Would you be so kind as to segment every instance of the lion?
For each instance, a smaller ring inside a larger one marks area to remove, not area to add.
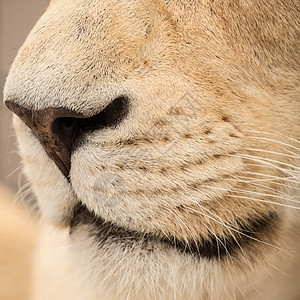
[[[299,299],[299,181],[300,104],[297,90],[299,76],[297,47],[299,31],[297,1],[261,1],[107,0],[52,0],[19,51],[12,66],[5,85],[4,102],[15,113],[14,122],[25,173],[32,185],[43,223],[35,261],[33,289],[35,299],[273,299]]]

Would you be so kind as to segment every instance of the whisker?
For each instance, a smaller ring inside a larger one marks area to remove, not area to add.
[[[261,164],[259,164],[252,162],[244,162],[243,164],[247,166],[256,167],[261,167],[274,170],[274,166],[273,165],[269,163],[261,162]],[[290,169],[285,169],[281,167],[282,170],[285,170],[289,172],[296,173],[297,175],[298,171],[294,171]]]
[[[262,196],[271,197],[287,201],[286,197],[276,195],[268,194],[257,192],[245,190],[239,189],[235,189],[233,188],[228,191],[232,192],[238,192],[242,193],[251,194]],[[213,187],[213,189],[224,190],[222,191],[227,191],[229,190],[227,189],[217,187]],[[289,201],[297,203],[300,203],[300,201],[296,200],[289,199]],[[208,187],[210,186],[206,186],[204,187]]]
[[[223,220],[219,216],[207,209],[203,206],[198,203],[198,202],[193,200],[192,202],[196,204],[200,209],[204,210],[210,214],[211,214],[216,217],[221,221],[216,220],[215,218],[208,215],[202,212],[196,210],[190,207],[186,207],[189,209],[196,212],[201,214],[210,219],[223,226],[230,232],[230,230],[232,230],[237,233],[244,236],[261,243],[273,247],[282,251],[286,251],[286,250],[282,248],[263,241],[246,234],[237,229],[233,228],[232,226],[228,226],[224,224]],[[185,192],[191,196],[191,199],[192,201],[193,197],[186,189]]]
[[[251,159],[255,161],[258,161],[266,163],[267,162],[271,162],[276,163],[290,167],[290,168],[300,170],[300,167],[296,167],[296,166],[279,161],[278,161],[271,159],[258,156],[254,156],[245,154],[227,154],[227,156],[238,157],[249,159]],[[270,163],[273,167],[279,168],[278,166],[274,165]],[[280,168],[281,170],[285,170],[281,168]]]
[[[294,176],[288,177],[281,177],[268,174],[254,172],[248,171],[244,171],[245,174],[259,175],[260,176],[268,177],[271,179],[262,179],[256,178],[245,176],[239,176],[241,177],[250,178],[254,180],[252,181],[260,181],[277,180],[283,180],[287,182],[298,184],[299,184],[299,182],[291,179],[294,179]]]
[[[207,224],[203,224],[206,229],[210,232],[209,228],[205,225]],[[185,223],[184,221],[181,222],[185,225],[189,232],[189,229]],[[195,245],[197,245],[197,241],[193,238],[193,240],[195,243]],[[215,234],[214,232],[215,237],[218,239],[218,238]],[[170,206],[167,201],[165,202]],[[170,182],[167,178],[166,180]],[[171,201],[174,203],[174,200]],[[180,220],[183,220],[180,218],[179,216]],[[220,242],[222,243],[221,240]]]
[[[280,141],[267,138],[263,137],[251,136],[245,136],[248,138],[253,139],[257,139],[259,140],[272,142],[276,143],[289,147],[298,151],[300,151],[300,149],[294,146]],[[295,152],[294,154],[296,154]]]
[[[245,150],[251,151],[255,151],[268,153],[273,154],[280,155],[293,158],[298,159],[300,158],[300,155],[295,155],[287,154],[279,152],[262,149],[252,148],[245,148]]]
[[[280,190],[278,190],[269,186],[257,183],[254,181],[241,179],[240,180],[238,176],[235,176],[231,175],[235,178],[224,178],[224,180],[233,181],[234,181],[251,185],[261,187],[265,189],[273,191],[282,195],[283,196],[287,194],[285,193]],[[286,184],[281,183],[277,183],[275,182],[273,183],[279,186],[282,186],[286,188]],[[297,187],[293,188],[296,190],[300,190],[300,188],[295,188]]]
[[[173,215],[174,215],[177,220],[180,227],[182,231],[183,233],[184,231],[182,227],[181,224],[187,229],[187,232],[189,232],[189,228],[186,223],[186,222],[183,221],[177,211],[176,211],[171,207],[169,203],[166,202],[166,203],[169,207],[168,211]],[[142,195],[150,204],[150,200],[143,194]],[[165,232],[162,233],[169,239],[168,234]],[[187,245],[189,241],[187,239],[186,241]]]
[[[286,249],[279,247],[269,243],[263,241],[248,235],[241,232],[240,231],[233,228],[229,228],[235,232],[248,238],[256,241],[271,247],[282,251],[287,251]],[[190,207],[186,207],[189,209],[195,212],[202,214],[207,217],[210,218],[214,221],[222,225],[225,225],[215,219],[194,209]],[[228,229],[226,225],[225,227]]]
[[[268,132],[261,131],[255,130],[249,130],[245,129],[242,131],[249,132],[258,133],[263,134],[277,136],[289,139],[295,142],[300,143],[300,141],[291,137],[284,135],[276,133]]]
[[[266,203],[270,204],[275,205],[281,206],[293,209],[300,210],[300,207],[288,205],[288,204],[266,200],[254,198],[243,196],[238,195],[236,196],[243,199],[247,199],[259,202]],[[229,194],[228,196],[230,196]]]
[[[236,227],[228,222],[224,221],[221,217],[216,214],[211,212],[211,211],[208,210],[197,202],[193,200],[192,201],[193,196],[185,189],[180,185],[179,185],[183,190],[184,191],[190,195],[191,197],[192,198],[190,200],[195,204],[202,210],[204,210],[211,214],[215,217],[219,219],[222,224],[230,233],[231,235],[230,227],[228,227],[225,223],[229,224],[230,226],[234,228],[234,226],[237,230],[240,228]],[[206,214],[203,215],[206,216]],[[215,220],[214,218],[213,220]]]
[[[7,180],[14,174],[21,169],[22,169],[23,165],[21,162],[18,166],[5,177],[5,180]]]
[[[293,179],[297,179],[299,178],[298,173],[299,172],[295,171],[295,174],[287,174],[292,176],[279,177],[278,175],[278,180],[284,180],[288,182],[292,182],[291,181],[297,184],[297,183],[299,184],[300,182],[298,181],[293,181]],[[256,167],[264,168],[274,170],[274,167],[273,167],[269,165],[263,164],[245,163],[244,164],[245,166]],[[257,173],[249,171],[244,171],[244,173],[251,173],[263,176],[273,176],[275,175],[271,175],[264,173]],[[252,177],[248,177],[253,179],[255,179]],[[275,177],[277,177],[276,175]]]

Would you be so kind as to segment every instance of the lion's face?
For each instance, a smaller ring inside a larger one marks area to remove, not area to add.
[[[227,264],[239,265],[238,269],[256,267],[280,246],[287,227],[286,206],[292,205],[286,192],[286,182],[297,183],[296,162],[298,151],[300,105],[295,92],[294,50],[295,36],[291,22],[277,22],[279,18],[292,21],[289,10],[281,7],[274,13],[268,5],[252,3],[228,6],[209,2],[159,1],[53,0],[19,52],[8,77],[5,92],[5,100],[27,125],[34,124],[9,103],[32,113],[58,108],[78,113],[81,118],[69,118],[78,128],[72,133],[70,145],[70,166],[65,169],[47,150],[51,141],[44,141],[34,129],[44,125],[42,121],[30,129],[18,117],[14,119],[25,171],[31,182],[44,218],[61,226],[70,226],[70,241],[86,258],[105,277],[109,271],[108,263],[112,269],[120,264],[120,272],[137,273],[149,283],[158,281],[166,275],[166,271],[157,270],[154,266],[159,263],[162,270],[167,269],[172,279],[164,279],[169,290],[171,280],[181,280],[174,275],[186,267],[189,273],[196,273],[214,280],[213,273],[218,268],[220,274],[226,273]],[[134,272],[128,263],[121,264],[121,260],[135,261]],[[60,148],[50,144],[59,157]],[[265,12],[273,17],[264,21]]]

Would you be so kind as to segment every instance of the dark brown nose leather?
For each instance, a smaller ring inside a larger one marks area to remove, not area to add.
[[[63,108],[50,107],[42,110],[30,110],[20,106],[12,101],[7,101],[6,103],[7,107],[17,115],[36,135],[39,139],[43,147],[49,156],[56,164],[65,176],[68,177],[71,165],[71,152],[72,144],[77,128],[78,122],[78,118],[86,118],[82,114]]]
[[[115,127],[127,116],[129,109],[129,101],[127,97],[121,96],[112,101],[110,104],[99,113],[90,117],[87,117],[80,113],[64,108],[51,107],[39,110],[31,110],[23,107],[13,101],[6,101],[5,103],[9,109],[15,113],[35,134],[39,139],[43,147],[49,156],[68,179],[71,166],[71,154],[75,147],[80,136],[89,132],[96,130],[100,130],[109,127]]]

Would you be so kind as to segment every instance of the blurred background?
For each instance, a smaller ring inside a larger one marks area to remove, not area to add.
[[[3,96],[2,93],[6,76],[19,48],[35,23],[46,8],[49,0],[0,0],[0,88],[1,92],[0,111],[0,299],[7,300],[21,299],[25,300],[30,298],[30,289],[32,273],[32,259],[36,242],[37,230],[37,222],[35,219],[34,214],[27,209],[18,198],[17,189],[24,183],[24,179],[20,178],[21,171],[20,164],[20,160],[17,153],[17,146],[14,132],[11,125],[12,114],[5,107],[2,100]]]
[[[16,143],[11,125],[11,113],[4,107],[2,100],[2,93],[6,77],[13,60],[16,55],[19,48],[22,44],[33,26],[45,9],[49,1],[50,0],[27,0],[23,1],[17,0],[0,0],[0,83],[1,96],[0,109],[0,156],[1,160],[0,169],[0,184],[8,185],[11,189],[16,189],[17,185],[17,172],[9,177],[9,174],[17,168],[19,164],[19,159],[16,150]]]

